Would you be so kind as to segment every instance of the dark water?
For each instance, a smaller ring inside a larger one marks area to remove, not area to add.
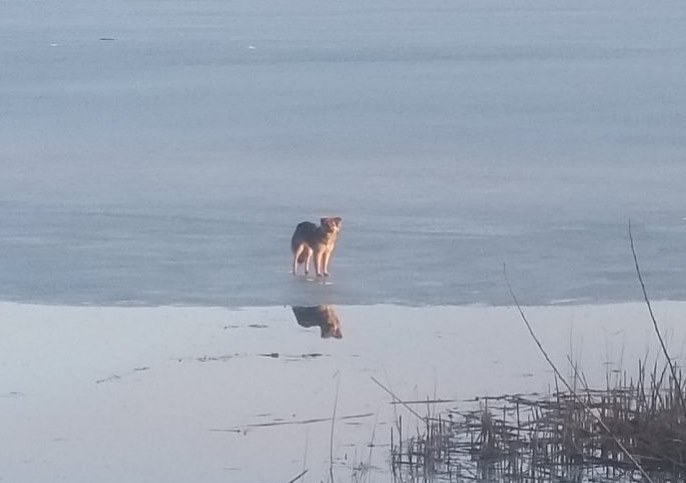
[[[13,1],[3,2],[0,34],[0,300],[66,304],[190,304],[240,306],[286,304],[501,304],[509,302],[502,272],[504,262],[523,303],[634,301],[640,297],[627,237],[627,221],[631,219],[650,294],[657,299],[685,300],[686,219],[686,110],[686,10],[680,2],[566,1],[393,1],[369,2],[81,1]],[[295,223],[327,214],[342,216],[345,224],[332,265],[331,286],[291,279],[288,243]]]

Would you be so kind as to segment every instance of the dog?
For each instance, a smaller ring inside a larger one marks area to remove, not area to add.
[[[305,275],[309,273],[309,269],[312,256],[314,256],[315,266],[317,276],[329,276],[328,270],[330,258],[333,251],[341,228],[342,218],[338,217],[325,217],[320,219],[321,225],[319,226],[311,222],[302,222],[297,225],[291,240],[291,248],[293,256],[293,275],[297,274],[298,265],[304,264]]]
[[[298,324],[303,327],[308,328],[316,326],[320,327],[320,334],[321,338],[331,338],[342,339],[342,334],[339,319],[334,309],[331,305],[321,305],[317,306],[306,307],[302,306],[293,306],[292,309]]]

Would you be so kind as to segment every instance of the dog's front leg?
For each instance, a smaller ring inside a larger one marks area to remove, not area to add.
[[[327,250],[324,254],[323,259],[323,263],[324,267],[323,268],[324,276],[329,276],[328,270],[329,268],[329,262],[331,254],[331,253],[332,252]]]
[[[303,246],[299,246],[296,250],[293,251],[293,267],[292,271],[293,275],[296,275],[297,273],[298,260],[302,252],[303,248]]]
[[[322,276],[323,260],[324,256],[324,252],[323,251],[319,251],[315,253],[315,261],[316,275],[318,276]]]

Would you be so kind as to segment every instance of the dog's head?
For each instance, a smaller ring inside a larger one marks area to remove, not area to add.
[[[342,218],[338,217],[325,217],[320,220],[322,226],[327,232],[336,233],[340,231],[342,220]]]
[[[334,326],[321,326],[321,338],[329,338],[342,339],[342,333],[339,325]]]
[[[342,339],[342,334],[339,319],[332,305],[324,305],[318,308],[324,322],[321,326],[321,338],[331,338]]]

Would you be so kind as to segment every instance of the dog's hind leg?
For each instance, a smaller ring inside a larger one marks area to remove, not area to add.
[[[297,275],[297,269],[299,257],[301,256],[303,251],[305,248],[305,246],[301,244],[293,251],[293,267],[292,271],[293,275]]]

